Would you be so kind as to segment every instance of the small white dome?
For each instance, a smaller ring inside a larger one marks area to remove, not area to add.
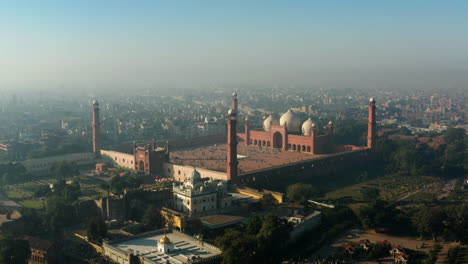
[[[328,125],[331,126],[333,126],[333,122],[331,121],[329,121]]]
[[[302,124],[300,118],[290,109],[280,117],[280,124],[281,126],[285,126],[286,124],[288,132],[295,133],[300,133],[301,131],[301,126]]]
[[[279,123],[279,121],[275,119],[271,114],[270,116],[265,119],[263,123],[263,125],[264,131],[268,131],[267,132],[271,130],[271,126],[274,125],[278,125]]]
[[[95,105],[99,105],[98,101],[97,100],[93,100],[92,104]]]
[[[373,97],[372,96],[369,100],[370,103],[375,103],[375,98]]]
[[[311,118],[309,117],[302,125],[302,134],[305,136],[310,136],[313,122]]]
[[[193,183],[194,182],[201,180],[201,176],[199,172],[194,168],[194,169],[191,174],[190,179]]]

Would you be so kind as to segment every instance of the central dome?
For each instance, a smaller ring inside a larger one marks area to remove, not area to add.
[[[280,124],[281,126],[285,126],[286,125],[288,132],[293,133],[300,133],[301,131],[301,121],[297,114],[295,113],[290,109],[280,117]]]
[[[265,119],[263,123],[263,125],[264,131],[268,131],[267,132],[271,130],[271,126],[273,125],[277,125],[279,124],[278,120],[277,120],[271,115]]]

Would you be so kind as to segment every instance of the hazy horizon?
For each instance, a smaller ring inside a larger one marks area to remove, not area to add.
[[[468,86],[468,1],[393,1],[389,2],[373,1],[346,2],[340,1],[277,1],[237,1],[229,3],[218,1],[161,2],[157,1],[120,2],[116,1],[10,1],[0,3],[0,89],[24,91],[43,89],[118,89],[173,87],[181,88],[226,87],[244,86],[253,87],[284,86],[390,88],[459,88]]]

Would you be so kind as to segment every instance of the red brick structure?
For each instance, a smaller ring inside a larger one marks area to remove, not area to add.
[[[108,167],[108,165],[104,163],[97,163],[96,166],[96,172],[98,173],[102,173],[106,171],[107,171]]]
[[[373,97],[369,100],[369,104],[368,108],[369,112],[368,123],[368,132],[367,143],[367,147],[373,150],[375,149],[376,129],[376,118],[375,114],[376,106],[376,102],[374,98]]]
[[[100,154],[101,145],[100,138],[100,127],[99,108],[99,104],[97,100],[93,100],[93,115],[92,120],[93,140],[93,151],[98,157]]]
[[[162,171],[163,163],[169,161],[169,148],[168,144],[163,148],[159,147],[158,148],[154,142],[152,144],[148,144],[141,146],[134,145],[134,169],[137,171],[142,172],[146,174],[160,174]]]
[[[237,94],[233,92],[232,101],[232,106],[228,113],[228,124],[227,147],[227,163],[226,161],[227,180],[231,180],[237,178],[237,170],[238,166],[237,153],[237,134],[236,130],[237,114]]]

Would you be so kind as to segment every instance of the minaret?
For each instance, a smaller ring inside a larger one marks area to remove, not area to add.
[[[93,152],[97,155],[95,156],[100,156],[100,150],[101,146],[100,137],[100,127],[99,108],[99,104],[97,100],[93,100],[93,118],[92,122],[93,136]]]
[[[327,150],[329,153],[333,153],[335,149],[334,142],[334,125],[332,121],[329,121],[328,126],[328,143]]]
[[[334,125],[332,121],[329,121],[328,126],[328,133],[329,135],[333,135],[334,131]]]
[[[312,154],[316,154],[316,147],[315,147],[317,132],[317,128],[315,123],[312,123],[311,127],[311,131],[310,135],[311,139],[311,152]]]
[[[227,180],[234,180],[237,176],[237,167],[238,163],[237,158],[237,135],[236,131],[237,113],[237,94],[233,92],[232,101],[232,108],[228,112],[228,126],[227,149]]]
[[[245,121],[245,140],[246,145],[250,145],[250,129],[249,116],[250,115],[246,114]]]
[[[373,150],[375,149],[376,126],[376,118],[375,114],[376,106],[375,107],[376,102],[374,98],[372,96],[369,101],[368,112],[369,110],[368,123],[368,132],[367,143],[367,147]]]

